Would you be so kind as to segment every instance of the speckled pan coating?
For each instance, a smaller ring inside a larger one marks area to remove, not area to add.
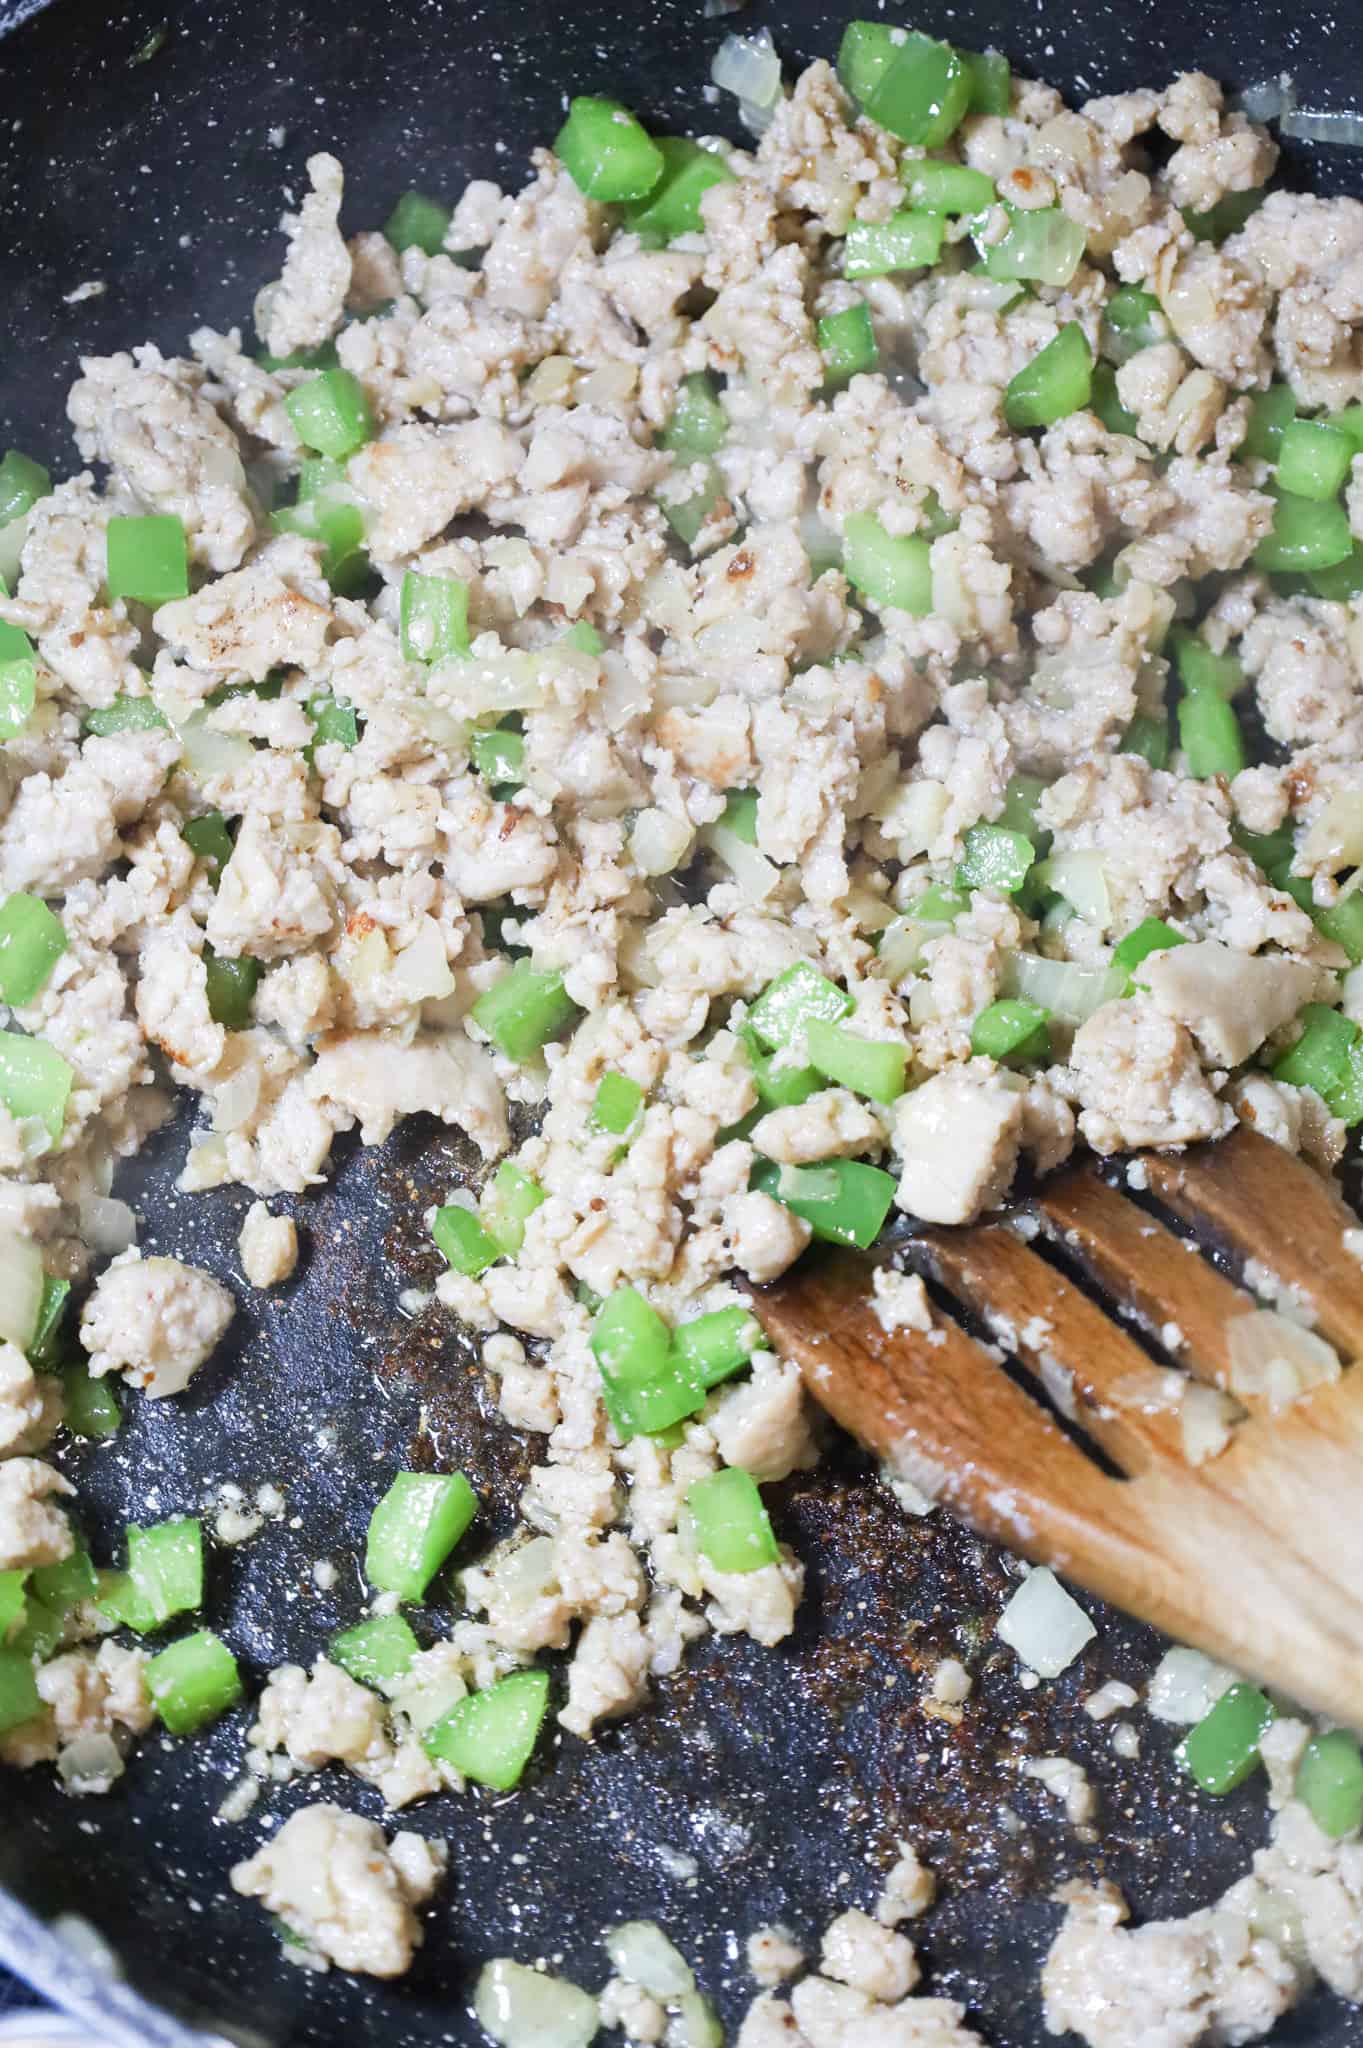
[[[869,1902],[901,1832],[941,1871],[943,1902],[920,1930],[932,1988],[965,2001],[998,2048],[1042,2043],[1038,1968],[1057,1916],[1046,1894],[1065,1875],[1111,1875],[1143,1917],[1202,1904],[1240,1870],[1265,1821],[1259,1790],[1200,1805],[1173,1774],[1170,1733],[1142,1720],[1144,1755],[1122,1762],[1076,1702],[1109,1675],[1141,1681],[1158,1654],[1149,1632],[1104,1615],[1097,1644],[1055,1687],[1023,1694],[1004,1655],[982,1672],[965,1739],[916,1707],[937,1660],[969,1650],[972,1624],[1001,1604],[1004,1571],[985,1547],[943,1524],[907,1525],[849,1453],[771,1493],[778,1526],[811,1568],[797,1635],[778,1652],[709,1639],[647,1711],[586,1746],[564,1738],[539,1781],[505,1801],[434,1802],[404,1822],[451,1839],[452,1880],[412,1976],[394,1989],[289,1969],[264,1918],[227,1892],[226,1871],[259,1832],[212,1819],[240,1755],[241,1715],[192,1745],[144,1745],[112,1800],[76,1805],[44,1774],[6,1774],[0,1814],[0,1880],[38,1913],[83,1912],[120,1950],[133,1986],[204,2028],[243,2040],[405,2048],[480,2042],[466,1999],[484,1956],[549,1957],[593,1987],[607,1975],[597,1930],[619,1917],[660,1918],[734,2025],[751,1991],[739,1961],[745,1933],[779,1917],[811,1946],[832,1911]],[[711,52],[726,28],[688,0],[571,0],[567,7],[404,0],[226,4],[21,2],[1,7],[0,122],[0,439],[69,467],[63,403],[75,356],[150,336],[171,349],[197,320],[230,325],[277,266],[281,195],[313,148],[334,147],[349,167],[347,222],[368,225],[410,184],[452,192],[471,174],[519,183],[527,144],[554,131],[564,90],[612,89],[665,129],[716,125],[702,94]],[[284,1290],[246,1299],[233,1341],[180,1404],[141,1404],[114,1446],[82,1458],[81,1488],[111,1525],[138,1508],[194,1511],[219,1480],[286,1485],[289,1514],[252,1545],[214,1560],[212,1610],[258,1675],[356,1615],[359,1589],[345,1576],[325,1594],[311,1578],[315,1558],[353,1556],[381,1473],[411,1453],[423,1404],[436,1453],[464,1466],[509,1526],[521,1452],[484,1398],[474,1360],[438,1321],[403,1323],[398,1291],[430,1276],[419,1212],[461,1165],[458,1141],[413,1122],[378,1153],[338,1147],[341,1171],[311,1207],[311,1255]],[[993,43],[1070,93],[1122,89],[1195,64],[1238,84],[1290,68],[1308,105],[1363,103],[1363,13],[1292,5],[945,4],[932,0],[913,19],[968,44]],[[176,1201],[184,1123],[153,1142],[121,1191],[147,1209],[146,1243],[229,1274],[248,1196],[235,1190]],[[111,2037],[169,2044],[177,2031],[64,1970],[0,1897],[0,1954],[101,2016]],[[1016,1763],[1061,1748],[1088,1763],[1105,1817],[1101,1849],[1078,1846]],[[845,11],[792,2],[745,9],[743,27],[769,22],[788,58],[832,52]],[[1363,2016],[1320,1997],[1300,2006],[1273,2038],[1305,2048],[1360,2048]],[[1363,193],[1363,152],[1289,152],[1287,181]],[[148,63],[129,61],[163,22],[167,41]],[[90,280],[108,288],[73,305],[65,296]],[[698,1861],[699,1882],[678,1875],[678,1853]],[[999,1823],[1005,1805],[1025,1820],[1021,1835]]]

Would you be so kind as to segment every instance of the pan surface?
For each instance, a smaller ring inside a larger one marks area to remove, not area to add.
[[[1142,1755],[1122,1761],[1079,1703],[1106,1676],[1143,1680],[1160,1652],[1150,1631],[1100,1611],[1098,1641],[1059,1682],[1025,1693],[989,1631],[1010,1579],[1000,1555],[944,1522],[909,1523],[845,1444],[818,1470],[771,1490],[775,1522],[810,1568],[798,1633],[777,1651],[709,1638],[647,1710],[588,1745],[561,1737],[517,1795],[427,1802],[403,1822],[451,1841],[451,1877],[412,1975],[396,1988],[291,1969],[263,1912],[228,1893],[227,1868],[257,1843],[264,1815],[322,1795],[377,1813],[366,1787],[319,1777],[273,1792],[244,1823],[215,1817],[241,1760],[244,1713],[187,1745],[146,1740],[110,1799],[69,1801],[46,1771],[0,1776],[0,1952],[73,1998],[84,1980],[46,1948],[24,1912],[85,1917],[117,1951],[131,1990],[89,1989],[113,2035],[173,2042],[177,2020],[248,2041],[406,2045],[481,2042],[467,1999],[485,1957],[543,1958],[595,1988],[607,1975],[600,1928],[628,1916],[660,1919],[734,2027],[753,1988],[741,1966],[744,1935],[779,1917],[811,1948],[834,1912],[869,1900],[904,1835],[940,1874],[942,1902],[920,1929],[929,1988],[960,1999],[998,2048],[1029,2048],[1045,2039],[1036,1976],[1058,1915],[1047,1894],[1068,1875],[1111,1876],[1143,1917],[1191,1910],[1242,1871],[1265,1826],[1261,1787],[1215,1802],[1197,1798],[1171,1764],[1172,1733],[1141,1717]],[[56,0],[0,41],[0,436],[67,473],[75,462],[63,411],[75,357],[152,339],[174,353],[193,324],[246,322],[255,290],[279,270],[282,191],[319,146],[347,161],[349,227],[375,224],[408,186],[453,194],[471,174],[522,183],[528,146],[554,132],[565,91],[611,89],[661,129],[713,130],[723,116],[703,98],[711,53],[729,26],[689,0],[576,0],[559,15],[529,0],[217,4]],[[310,1250],[294,1282],[267,1298],[243,1290],[235,1338],[180,1402],[136,1406],[115,1444],[70,1462],[101,1527],[201,1507],[223,1481],[284,1489],[288,1511],[249,1545],[214,1557],[210,1611],[257,1681],[279,1660],[311,1657],[361,1606],[353,1559],[376,1492],[397,1463],[461,1464],[484,1497],[487,1539],[510,1527],[526,1456],[485,1395],[474,1349],[440,1312],[404,1320],[399,1292],[434,1277],[420,1211],[473,1162],[458,1138],[418,1119],[377,1152],[339,1145],[335,1181],[298,1210]],[[1291,69],[1305,105],[1363,101],[1363,19],[1285,4],[1061,8],[932,2],[912,18],[965,44],[1002,46],[1017,64],[1080,96],[1155,81],[1192,64],[1238,84]],[[127,1172],[121,1191],[145,1210],[144,1245],[201,1262],[232,1284],[244,1192],[175,1197],[189,1123],[182,1115]],[[1048,1753],[1085,1761],[1101,1798],[1101,1841],[1079,1842],[1016,1765]],[[770,25],[787,60],[832,53],[846,12],[791,0],[745,9],[740,26]],[[1320,1994],[1297,2010],[1274,2038],[1324,2048],[1363,2048],[1363,2015]],[[923,1714],[924,1676],[945,1653],[965,1656],[978,1678],[962,1727]],[[1286,181],[1363,193],[1363,152],[1288,156]],[[340,1568],[329,1591],[313,1575],[318,1559]]]

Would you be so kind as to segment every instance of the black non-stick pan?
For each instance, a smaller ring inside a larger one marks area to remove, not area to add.
[[[516,1795],[426,1802],[404,1822],[451,1842],[451,1878],[411,1977],[393,1988],[291,1968],[261,1909],[229,1894],[227,1870],[258,1842],[267,1805],[235,1825],[214,1816],[239,1767],[246,1712],[188,1744],[146,1740],[107,1800],[70,1800],[46,1770],[0,1778],[0,1955],[120,2040],[180,2043],[186,2027],[247,2041],[409,2048],[480,2040],[467,2000],[480,1962],[494,1954],[546,1959],[593,1988],[607,1976],[600,1928],[628,1916],[663,1922],[735,2028],[748,1996],[741,1941],[761,1921],[782,1918],[810,1945],[836,1910],[869,1900],[902,1835],[939,1869],[942,1902],[921,1930],[931,1988],[963,2000],[988,2041],[1023,2048],[1044,2039],[1037,1971],[1059,1914],[1048,1894],[1067,1875],[1109,1875],[1142,1917],[1191,1910],[1242,1871],[1266,1827],[1261,1784],[1221,1802],[1199,1799],[1171,1763],[1172,1734],[1141,1718],[1142,1755],[1121,1761],[1078,1703],[1106,1675],[1141,1681],[1160,1653],[1151,1633],[1108,1613],[1083,1663],[1029,1695],[990,1635],[1008,1580],[1006,1560],[942,1520],[910,1524],[845,1444],[820,1469],[772,1491],[777,1527],[809,1565],[809,1592],[794,1639],[776,1650],[709,1639],[647,1710],[588,1744],[560,1738]],[[65,472],[76,464],[63,409],[76,357],[152,339],[173,352],[196,323],[246,324],[255,290],[279,270],[282,196],[320,146],[345,158],[349,226],[376,225],[408,186],[452,195],[471,174],[519,185],[531,144],[554,133],[568,91],[613,90],[661,129],[713,130],[728,118],[705,94],[711,54],[728,27],[770,25],[789,64],[834,51],[845,13],[799,0],[709,19],[698,0],[373,0],[218,0],[54,1],[0,39],[0,436]],[[510,1526],[526,1457],[486,1397],[472,1347],[438,1311],[405,1322],[398,1293],[433,1276],[421,1208],[473,1162],[456,1137],[418,1119],[377,1153],[341,1145],[334,1182],[299,1209],[310,1251],[295,1281],[267,1299],[242,1292],[236,1339],[181,1400],[137,1407],[115,1444],[70,1460],[99,1526],[200,1507],[222,1480],[286,1489],[287,1518],[212,1563],[211,1614],[257,1680],[284,1657],[309,1659],[361,1606],[354,1551],[385,1475],[400,1463],[460,1464],[485,1496],[488,1538]],[[1289,69],[1305,105],[1363,105],[1363,20],[1354,4],[1326,14],[1293,1],[927,3],[911,19],[969,45],[991,44],[1078,97],[1157,81],[1192,65],[1239,84]],[[199,1261],[233,1283],[243,1192],[175,1196],[189,1121],[183,1116],[125,1176],[147,1219],[146,1244]],[[1079,1842],[1017,1763],[1049,1752],[1085,1760],[1102,1800],[1101,1843]],[[1363,2044],[1363,2014],[1318,1994],[1280,2027],[1283,2043]],[[944,1653],[965,1656],[978,1678],[961,1727],[923,1714],[925,1675]],[[106,1939],[127,1975],[121,1987],[75,1963],[46,1930],[55,1915],[78,1915]],[[1286,180],[1363,191],[1363,153],[1287,152]],[[278,1811],[326,1794],[375,1813],[367,1788],[327,1777],[268,1795]],[[331,1591],[312,1577],[319,1557],[342,1567]]]

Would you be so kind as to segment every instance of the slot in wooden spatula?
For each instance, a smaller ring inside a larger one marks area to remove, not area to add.
[[[1064,1573],[1100,1596],[1330,1717],[1363,1729],[1363,1362],[1363,1271],[1342,1242],[1357,1220],[1319,1175],[1271,1142],[1244,1128],[1217,1145],[1142,1160],[1148,1194],[1216,1245],[1260,1265],[1313,1304],[1317,1330],[1339,1350],[1345,1371],[1277,1413],[1250,1399],[1226,1449],[1199,1464],[1189,1463],[1179,1410],[1145,1396],[1159,1372],[1128,1328],[1133,1321],[1164,1342],[1170,1360],[1211,1386],[1229,1386],[1228,1323],[1259,1305],[1188,1243],[1086,1164],[1047,1182],[1031,1209],[1033,1238],[1005,1224],[922,1232],[894,1250],[1005,1342],[1030,1387],[1049,1397],[1103,1455],[1091,1455],[1006,1368],[1001,1357],[938,1308],[931,1335],[905,1328],[888,1335],[875,1312],[871,1278],[878,1255],[836,1251],[753,1293],[752,1309],[826,1409],[869,1449],[989,1537]]]

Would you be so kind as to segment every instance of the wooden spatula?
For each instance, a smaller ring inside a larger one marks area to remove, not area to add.
[[[876,1316],[871,1281],[877,1254],[836,1251],[753,1293],[752,1309],[828,1411],[871,1450],[992,1539],[1064,1573],[1100,1596],[1332,1718],[1363,1729],[1363,1364],[1363,1271],[1341,1239],[1358,1221],[1320,1176],[1279,1147],[1244,1128],[1218,1145],[1142,1160],[1148,1193],[1215,1246],[1263,1266],[1314,1304],[1317,1330],[1337,1348],[1347,1369],[1276,1414],[1249,1400],[1227,1448],[1199,1465],[1188,1462],[1177,1412],[1132,1396],[1152,1379],[1152,1358],[1117,1318],[1167,1336],[1170,1360],[1210,1385],[1228,1386],[1227,1323],[1259,1305],[1188,1242],[1085,1164],[1047,1182],[1031,1209],[1033,1238],[1005,1224],[925,1231],[886,1253],[907,1262],[997,1334],[1037,1391],[1047,1390],[1103,1455],[1095,1458],[1007,1370],[1001,1358],[939,1307],[932,1336],[906,1329],[889,1336]],[[1088,1291],[1063,1269],[1082,1271]]]

